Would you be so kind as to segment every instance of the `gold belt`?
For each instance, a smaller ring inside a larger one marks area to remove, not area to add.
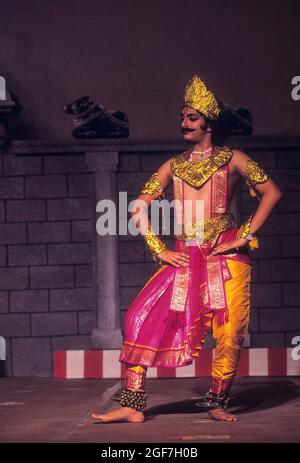
[[[188,223],[183,225],[184,229],[184,233],[175,235],[177,239],[182,240],[192,240],[198,238],[203,238],[203,242],[208,242],[212,240],[221,232],[231,229],[237,225],[234,215],[231,212],[215,217],[203,221]]]

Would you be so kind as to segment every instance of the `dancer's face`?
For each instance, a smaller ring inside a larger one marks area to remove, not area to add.
[[[202,141],[205,136],[207,136],[207,132],[200,127],[205,126],[205,120],[204,116],[199,113],[196,109],[189,107],[183,107],[181,114],[181,132],[182,130],[184,140],[189,142],[196,143]]]

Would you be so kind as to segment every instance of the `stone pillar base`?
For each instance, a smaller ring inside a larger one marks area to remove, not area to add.
[[[123,343],[123,338],[122,334],[121,329],[117,328],[118,329],[101,331],[95,328],[92,332],[92,344],[94,348],[105,349],[120,349]]]

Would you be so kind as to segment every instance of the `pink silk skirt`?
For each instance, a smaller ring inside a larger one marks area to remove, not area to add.
[[[167,264],[162,265],[150,278],[131,304],[126,314],[125,321],[125,336],[119,359],[120,362],[133,365],[141,365],[147,367],[177,367],[192,364],[193,358],[198,357],[205,341],[206,334],[212,324],[212,313],[220,324],[228,322],[228,310],[224,288],[224,282],[232,277],[225,260],[229,258],[251,264],[248,247],[244,246],[237,251],[231,250],[215,256],[209,255],[212,243],[185,245],[183,241],[175,240],[175,250],[185,250],[189,255],[189,263],[187,269],[186,290],[184,302],[184,310],[178,311],[170,309],[176,276],[176,272],[180,271],[178,267]],[[218,244],[232,241],[236,239],[238,227],[220,233]]]

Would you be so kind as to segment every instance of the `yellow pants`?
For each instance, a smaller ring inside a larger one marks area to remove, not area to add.
[[[214,319],[212,324],[213,336],[216,341],[216,345],[215,354],[212,365],[212,386],[211,391],[218,394],[223,393],[228,394],[232,382],[235,376],[244,340],[248,330],[250,315],[250,294],[251,266],[243,262],[227,259],[228,266],[233,278],[225,282],[225,289],[229,312],[229,322],[223,325],[218,325]]]
[[[251,265],[230,259],[226,259],[232,278],[225,282],[225,289],[229,313],[229,321],[223,325],[219,325],[216,320],[211,317],[213,337],[216,341],[215,355],[212,364],[212,385],[210,390],[216,394],[227,395],[229,391],[237,370],[240,355],[248,327],[250,315],[250,293],[251,271]],[[127,389],[140,390],[144,390],[147,367],[127,365],[127,371],[125,379],[125,384]]]

